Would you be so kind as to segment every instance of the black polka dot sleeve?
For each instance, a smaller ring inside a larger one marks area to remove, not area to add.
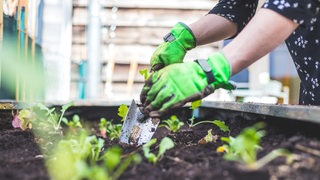
[[[241,31],[250,20],[253,16],[255,14],[258,3],[258,0],[219,0],[218,4],[211,10],[210,9],[209,14],[215,14],[224,17],[233,22],[237,24],[238,29],[238,33]]]
[[[262,7],[263,8],[271,9],[272,10],[290,19],[304,27],[308,27],[315,23],[315,19],[318,13],[319,13],[320,5],[320,0],[266,0]]]

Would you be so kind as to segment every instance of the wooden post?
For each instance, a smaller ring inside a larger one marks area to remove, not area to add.
[[[0,0],[0,49],[2,44],[3,38],[3,0]]]
[[[135,76],[137,71],[138,66],[138,62],[135,60],[134,60],[130,62],[129,76],[128,78],[126,92],[129,95],[131,93],[133,88]]]
[[[20,29],[21,25],[21,0],[18,0],[18,4],[17,19],[17,49],[18,57],[20,60],[21,54],[21,49],[20,45],[21,35],[21,27]],[[20,99],[20,78],[17,73],[16,78],[16,86],[15,97],[16,101],[19,101]]]

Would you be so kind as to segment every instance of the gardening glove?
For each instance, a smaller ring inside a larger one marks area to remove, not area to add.
[[[146,82],[140,95],[140,99],[143,106],[143,112],[151,117],[159,117],[165,114],[171,109],[183,106],[185,103],[201,99],[214,92],[215,89],[222,88],[230,90],[235,89],[234,85],[228,81],[231,73],[231,66],[222,53],[215,53],[206,60],[197,60],[194,62],[189,62],[170,65],[152,74]]]
[[[171,29],[171,32],[167,34],[164,38],[164,42],[157,47],[151,58],[150,63],[151,67],[151,71],[156,71],[170,64],[183,62],[183,60],[187,51],[194,48],[196,45],[196,40],[191,30],[188,26],[181,22],[177,24]]]

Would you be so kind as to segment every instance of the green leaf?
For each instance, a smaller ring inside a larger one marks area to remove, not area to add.
[[[224,132],[230,132],[230,130],[228,126],[226,125],[224,121],[214,120],[213,123],[219,127],[219,129],[223,131]]]
[[[230,138],[233,138],[231,136],[229,137],[222,137],[220,138],[222,142],[223,141],[229,143],[230,143]]]
[[[150,147],[156,143],[158,141],[156,140],[158,139],[154,138],[152,139],[148,142],[149,143],[144,144],[142,148],[144,153],[145,158],[150,162],[152,163],[156,163],[157,159],[157,156],[153,153],[150,152]]]
[[[74,105],[74,103],[72,102],[70,102],[62,106],[61,112],[63,113],[70,107]]]
[[[124,121],[124,117],[125,118],[128,111],[128,107],[124,104],[120,105],[120,107],[118,109],[118,116],[122,118],[121,121],[122,123]]]
[[[149,77],[150,76],[147,68],[143,69],[138,72],[144,77],[144,80],[147,80]]]
[[[158,158],[162,156],[166,151],[173,148],[174,147],[174,143],[173,140],[168,137],[164,137],[161,141],[159,145],[159,151],[157,156]]]
[[[194,110],[201,106],[202,102],[202,100],[197,100],[192,102],[191,103],[191,109]]]
[[[204,138],[204,140],[208,143],[209,142],[213,142],[213,140],[212,129],[210,129],[209,128],[208,133]]]
[[[108,168],[108,170],[112,172],[119,164],[121,160],[121,156],[122,150],[118,146],[114,146],[112,147],[107,149],[106,153],[104,155],[104,160],[105,164]]]

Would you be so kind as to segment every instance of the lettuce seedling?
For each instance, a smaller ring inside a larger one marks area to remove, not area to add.
[[[159,150],[157,155],[153,153],[150,152],[150,150],[151,146],[155,144],[157,141],[157,139],[155,138],[151,139],[148,143],[144,144],[142,148],[144,153],[145,158],[151,163],[155,164],[164,154],[167,150],[172,149],[174,146],[174,142],[168,137],[164,137],[161,141],[159,145]]]
[[[213,135],[212,133],[212,129],[209,129],[207,135],[198,141],[198,144],[206,144],[214,142],[216,142],[218,138],[218,135]]]
[[[103,153],[104,140],[96,137],[97,136],[89,136],[86,130],[82,129],[77,136],[72,136],[60,141],[48,159],[47,164],[49,172],[53,179],[83,179],[94,180],[117,179],[124,171],[129,165],[133,164],[137,164],[141,162],[141,158],[139,154],[134,153],[124,156],[122,155],[122,151],[119,147],[115,146],[109,148]]]
[[[246,165],[250,169],[256,169],[260,168],[275,158],[279,156],[284,156],[289,157],[290,153],[284,149],[278,149],[273,151],[269,154],[257,161],[257,153],[259,149],[261,149],[260,143],[261,139],[266,133],[262,128],[266,125],[263,123],[258,123],[253,126],[245,128],[238,136],[234,137],[230,136],[228,138],[224,137],[220,139],[227,143],[217,148],[217,152],[225,152],[223,157],[227,160],[237,161]]]
[[[33,122],[36,117],[36,114],[32,111],[28,109],[23,109],[19,111],[18,114],[14,115],[13,117],[12,124],[14,128],[19,128],[23,130],[30,129],[32,128],[32,120]]]
[[[13,119],[12,125],[16,128],[20,128],[23,130],[28,129],[26,128],[31,128],[33,123],[38,124],[36,125],[40,128],[44,128],[48,129],[50,124],[56,130],[60,129],[60,124],[62,120],[63,116],[65,112],[69,107],[73,105],[73,103],[69,103],[61,107],[61,114],[57,113],[55,110],[55,108],[51,108],[51,109],[40,103],[33,106],[30,108],[23,109],[19,111],[17,116],[15,115]]]
[[[162,121],[163,125],[162,123],[159,127],[164,127],[171,131],[175,133],[179,131],[180,129],[180,128],[185,124],[176,117],[178,116],[173,115],[169,118],[171,119],[164,120]]]
[[[150,76],[150,75],[147,68],[143,68],[145,69],[141,69],[139,72],[144,78],[144,80],[147,80]]]
[[[122,125],[123,124],[113,124],[112,121],[108,121],[104,118],[101,118],[100,121],[99,125],[100,135],[105,138],[107,137],[111,140],[118,139],[120,136]]]
[[[81,124],[79,115],[75,114],[74,116],[73,114],[72,120],[69,121],[68,119],[64,117],[63,119],[62,117],[62,122],[66,125],[71,129],[82,128],[82,124]]]
[[[121,121],[122,122],[123,122],[125,118],[128,111],[128,107],[124,104],[120,105],[120,107],[118,109],[118,116],[122,118]]]

